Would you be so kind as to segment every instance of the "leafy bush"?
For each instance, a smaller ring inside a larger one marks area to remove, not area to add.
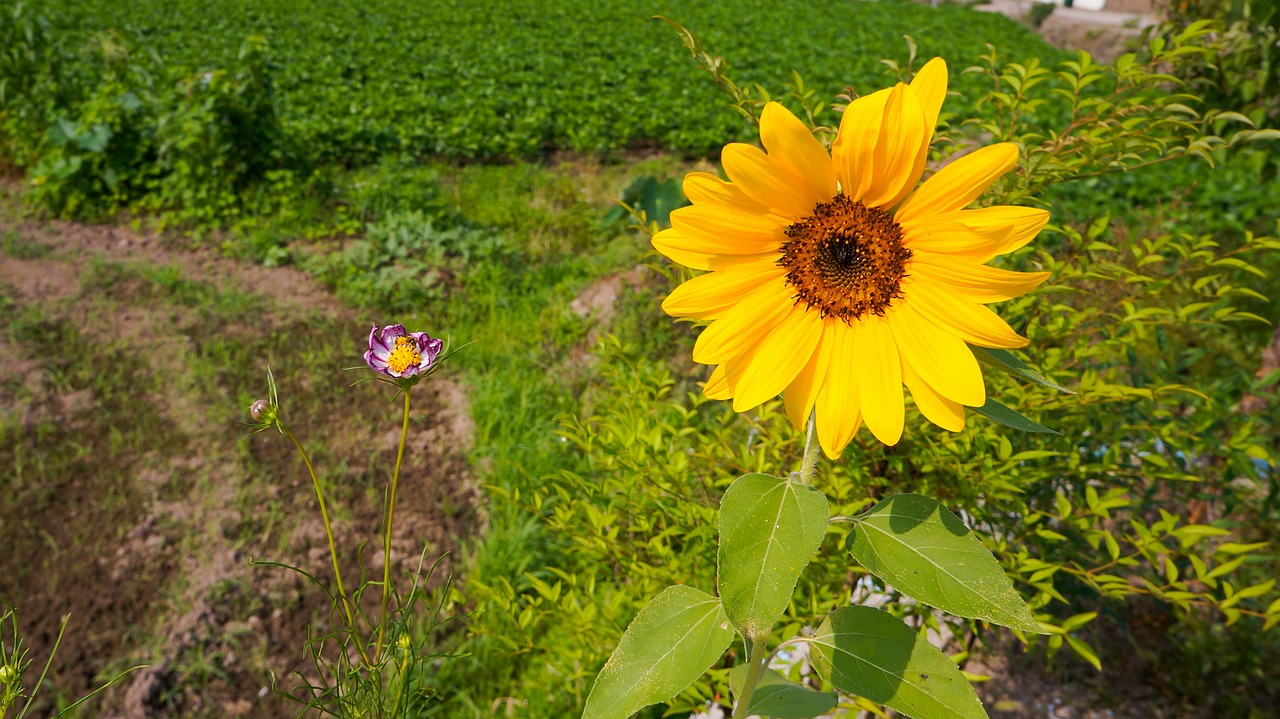
[[[156,140],[155,157],[157,179],[144,204],[158,209],[181,208],[184,215],[206,220],[215,220],[234,207],[246,189],[265,180],[272,170],[282,169],[288,151],[278,117],[272,77],[274,70],[268,59],[266,38],[253,35],[246,40],[231,67],[189,74],[177,81],[173,90],[160,98],[155,129]]]
[[[1209,20],[1219,24],[1208,58],[1184,58],[1173,66],[1174,74],[1187,81],[1190,88],[1203,97],[1209,106],[1241,111],[1259,126],[1280,127],[1280,3],[1275,0],[1181,0],[1164,4],[1164,22],[1153,30],[1162,37],[1172,37],[1192,22]]]
[[[76,86],[87,94],[74,100],[41,95],[41,87],[55,83],[57,77],[29,67],[30,58],[61,57],[44,45],[41,32],[51,32],[46,21],[21,19],[24,24],[5,25],[6,32],[28,38],[44,50],[21,53],[22,43],[9,51],[12,87],[27,89],[5,97],[2,131],[13,163],[27,166],[32,187],[28,200],[54,214],[75,217],[100,217],[131,207],[175,212],[186,220],[210,221],[234,214],[251,188],[278,177],[289,153],[279,124],[265,40],[251,36],[228,67],[195,71],[169,66],[149,51],[133,52],[116,32],[96,35],[91,54],[102,63],[100,79]],[[47,128],[40,125],[41,112],[49,116]]]

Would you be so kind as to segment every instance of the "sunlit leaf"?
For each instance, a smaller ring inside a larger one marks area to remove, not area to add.
[[[904,494],[889,497],[855,519],[847,546],[854,558],[874,575],[898,590],[922,602],[959,616],[979,619],[1029,632],[1044,633],[995,558],[955,515],[935,500],[920,495]]]
[[[670,699],[690,685],[718,660],[731,643],[734,635],[718,599],[692,587],[677,585],[668,588],[654,598],[635,617],[597,677],[583,714],[583,719],[625,719],[646,706]]]
[[[718,584],[725,612],[734,625],[747,636],[761,636],[778,620],[789,602],[799,575],[818,548],[827,527],[828,507],[825,495],[810,486],[761,474],[747,474],[736,479],[722,498],[720,514],[720,542],[718,556]]]

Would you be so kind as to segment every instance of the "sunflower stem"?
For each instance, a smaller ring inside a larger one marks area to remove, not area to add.
[[[396,460],[391,481],[384,532],[384,572],[381,608],[378,629],[378,636],[374,654],[376,660],[382,650],[385,634],[390,593],[390,557],[396,495],[408,430],[410,414],[410,394],[409,387],[403,388],[404,402],[402,429],[398,447]]]
[[[307,468],[315,490],[329,546],[332,565],[334,570],[339,595],[347,621],[349,631],[355,636],[356,629],[350,601],[345,591],[336,554],[336,547],[330,519],[320,483],[308,454],[300,442],[292,432],[280,422],[276,424],[294,444]],[[361,641],[357,637],[354,643],[362,659],[368,665],[372,665]]]
[[[733,719],[744,719],[749,716],[749,710],[752,697],[765,668],[767,652],[766,648],[767,636],[748,641],[748,670],[732,715]]]
[[[816,410],[810,414],[807,425],[806,436],[806,442],[798,481],[802,484],[811,484],[819,456],[820,443],[816,441]]]

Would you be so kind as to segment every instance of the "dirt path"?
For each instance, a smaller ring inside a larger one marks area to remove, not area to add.
[[[329,582],[327,546],[306,471],[284,439],[272,431],[244,443],[243,408],[265,390],[264,367],[275,367],[288,417],[313,454],[334,506],[336,533],[347,548],[368,540],[360,560],[380,576],[381,501],[398,437],[398,407],[383,384],[362,383],[341,368],[356,365],[372,319],[343,306],[300,270],[252,266],[119,227],[19,220],[13,188],[7,188],[0,206],[0,307],[11,323],[0,336],[0,509],[0,536],[14,537],[13,550],[0,555],[0,597],[17,605],[23,632],[38,665],[44,661],[63,614],[73,615],[42,698],[76,697],[128,666],[148,663],[100,701],[92,715],[134,718],[169,716],[274,717],[298,710],[271,693],[269,674],[302,670],[304,626],[326,627],[329,607],[318,589],[284,570],[248,566],[249,557],[293,562]],[[418,388],[398,503],[394,559],[402,572],[426,549],[428,559],[457,549],[476,527],[478,498],[465,462],[472,432],[465,393],[446,377]],[[354,549],[341,557],[353,578],[359,573]]]

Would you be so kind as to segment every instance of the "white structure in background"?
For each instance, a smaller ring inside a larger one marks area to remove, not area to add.
[[[1106,4],[1106,0],[1033,0],[1033,2],[1046,2],[1057,5],[1061,7],[1069,7],[1080,10],[1099,11],[1105,9]]]

